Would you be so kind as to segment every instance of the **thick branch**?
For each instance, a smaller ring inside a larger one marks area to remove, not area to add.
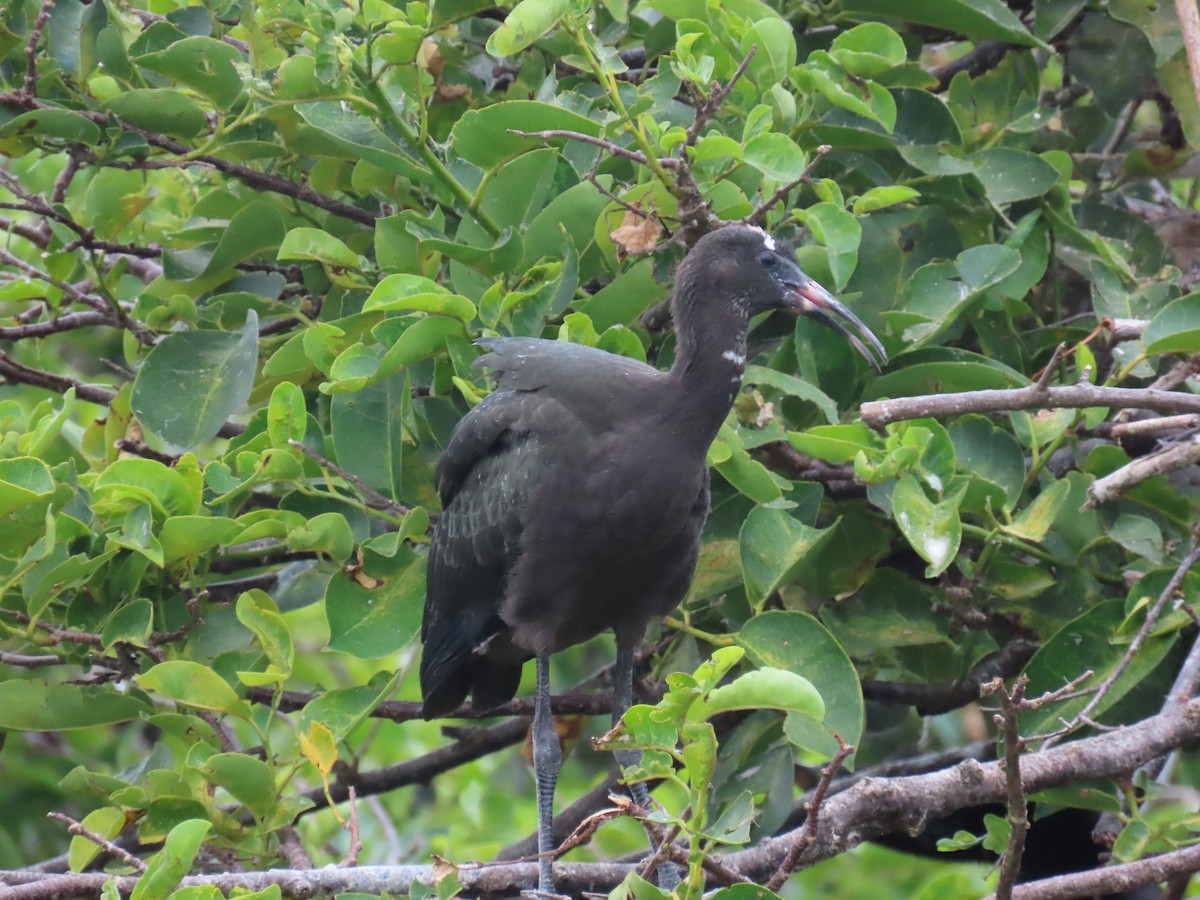
[[[842,853],[873,837],[901,830],[917,830],[927,821],[966,807],[1003,801],[1007,790],[1003,768],[997,763],[981,764],[972,761],[930,774],[889,779],[867,779],[824,802],[818,835],[799,860],[800,869]],[[1200,736],[1200,700],[1192,700],[1182,707],[1122,728],[1022,758],[1022,782],[1027,793],[1092,779],[1115,777]],[[278,883],[285,893],[298,898],[321,897],[348,891],[406,893],[413,882],[429,883],[433,876],[433,866],[390,866],[307,871],[287,870],[185,878],[180,886],[214,884],[226,892],[238,885],[256,890]],[[12,900],[43,900],[71,896],[98,897],[109,875],[102,873],[79,875],[48,875],[31,882],[29,873],[0,873],[0,884],[18,884],[4,894]],[[536,882],[537,868],[533,862],[459,871],[465,893],[509,895]],[[557,886],[567,892],[610,891],[633,869],[632,865],[608,863],[555,863]],[[761,883],[784,861],[796,837],[790,831],[750,849],[722,856],[722,863]],[[1032,886],[1015,891],[1016,900],[1090,894],[1031,894]],[[1140,883],[1145,883],[1195,868],[1195,857],[1188,857],[1180,868]],[[117,888],[125,893],[132,889],[133,879],[117,878]]]
[[[970,413],[990,413],[1015,410],[1100,407],[1153,409],[1174,413],[1200,413],[1200,395],[1149,389],[1107,387],[1085,384],[1056,387],[1044,387],[1035,384],[1016,389],[996,389],[900,398],[867,402],[861,405],[860,411],[863,422],[876,429],[891,423],[925,417],[943,418]]]

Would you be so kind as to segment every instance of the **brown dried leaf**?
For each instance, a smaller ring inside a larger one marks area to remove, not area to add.
[[[609,234],[622,252],[635,254],[652,252],[657,246],[664,231],[657,221],[638,210],[627,209],[621,224]]]

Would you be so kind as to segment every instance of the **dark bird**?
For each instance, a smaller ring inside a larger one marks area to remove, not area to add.
[[[549,655],[612,628],[616,636],[614,723],[632,703],[633,654],[650,622],[669,613],[689,588],[709,507],[709,472],[705,456],[742,384],[750,319],[776,308],[812,317],[835,329],[878,369],[887,356],[876,336],[848,309],[799,269],[793,257],[760,228],[733,224],[702,237],[678,268],[672,304],[677,340],[676,361],[668,372],[590,347],[532,338],[489,338],[478,341],[490,351],[475,363],[494,372],[498,387],[457,424],[435,474],[444,509],[430,544],[420,680],[426,720],[452,713],[471,694],[476,709],[489,709],[514,697],[525,660],[536,658],[537,678],[533,740],[539,817],[539,891],[553,893],[551,815],[561,752],[550,714]],[[636,802],[648,804],[645,785],[634,785]]]

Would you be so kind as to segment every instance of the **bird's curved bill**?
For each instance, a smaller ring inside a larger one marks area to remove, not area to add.
[[[854,313],[814,280],[809,279],[799,284],[791,286],[794,302],[793,309],[800,314],[819,321],[840,333],[878,372],[888,363],[888,356],[882,344],[874,334]]]

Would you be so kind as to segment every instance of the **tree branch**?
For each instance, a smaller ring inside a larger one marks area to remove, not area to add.
[[[995,389],[870,401],[861,405],[860,414],[865,424],[878,429],[891,423],[925,417],[943,418],[970,413],[990,413],[1015,410],[1100,407],[1152,409],[1176,413],[1200,413],[1200,396],[1181,392],[1155,390],[1150,388],[1120,388],[1081,384],[1045,388],[1033,385],[1014,389]]]

